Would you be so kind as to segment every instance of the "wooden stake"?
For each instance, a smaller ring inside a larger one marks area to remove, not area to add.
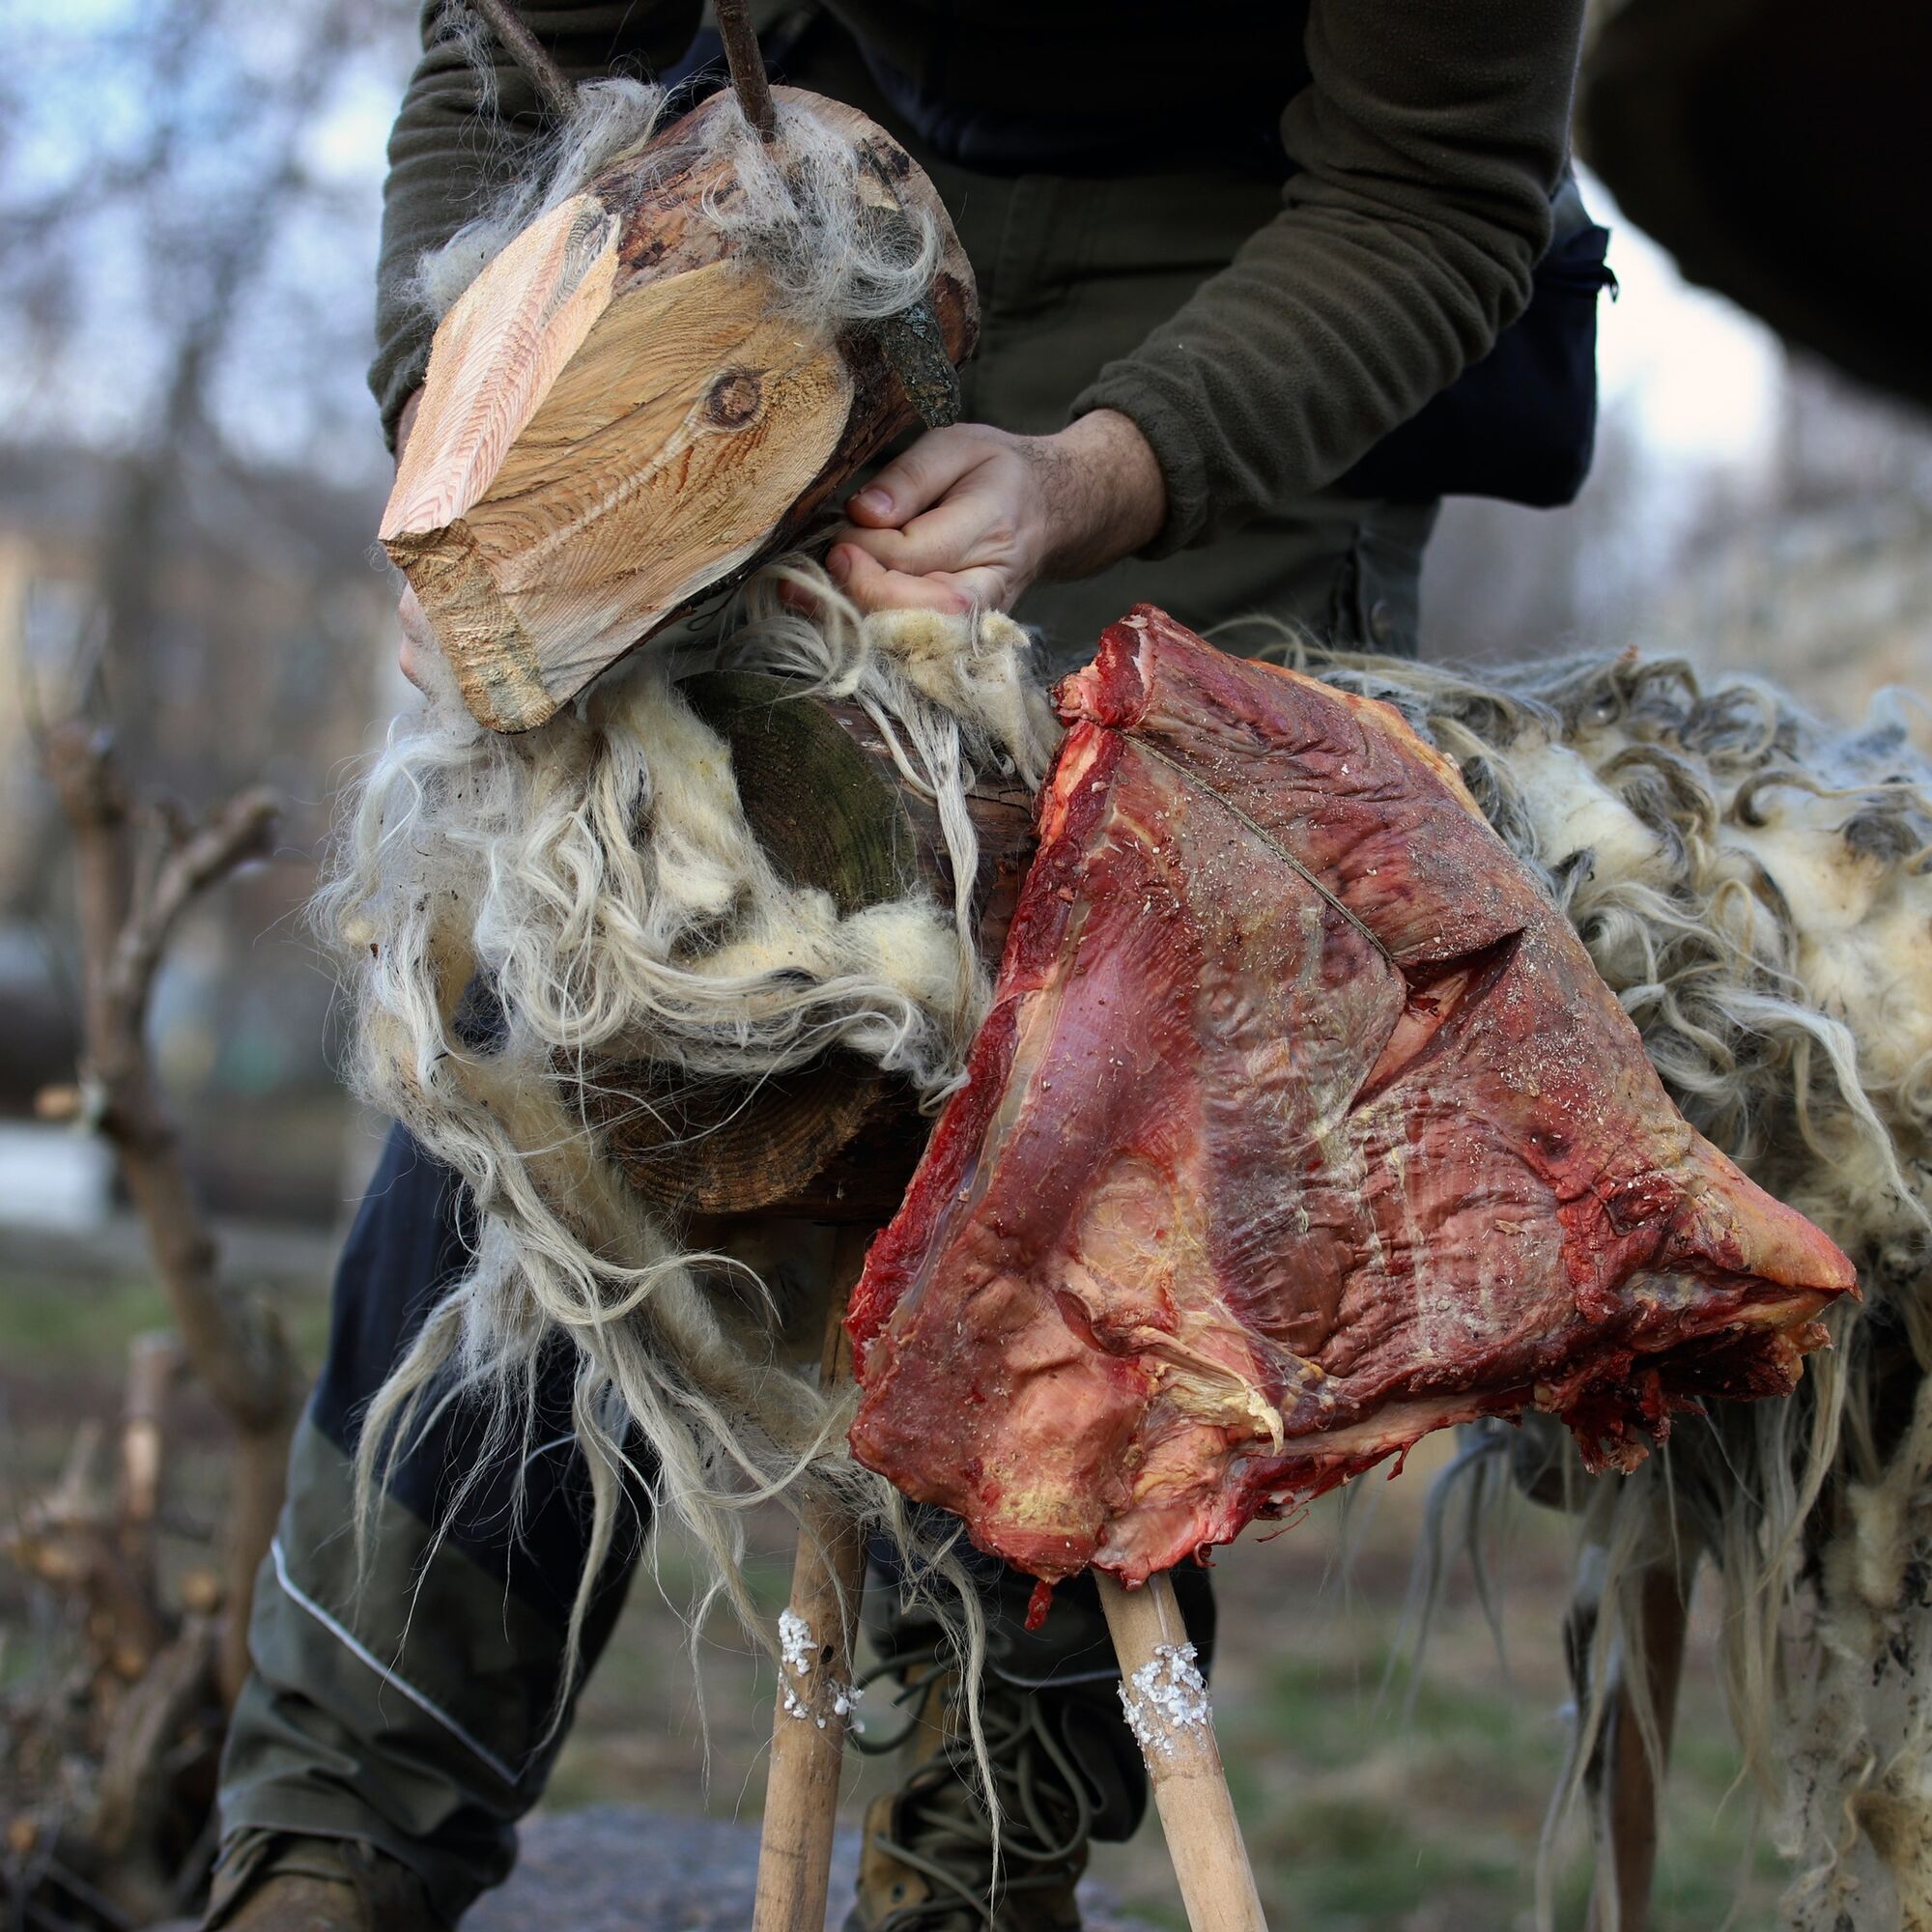
[[[1611,1664],[1610,1696],[1597,1756],[1590,1769],[1595,1872],[1586,1932],[1647,1932],[1651,1924],[1662,1776],[1667,1769],[1697,1558],[1694,1550],[1668,1549],[1641,1567],[1630,1594],[1640,1628],[1644,1668],[1662,1763],[1654,1761],[1640,1726],[1628,1679],[1629,1660],[1620,1645]]]
[[[1128,1590],[1104,1574],[1095,1573],[1100,1598],[1114,1641],[1130,1723],[1141,1745],[1191,1932],[1266,1932],[1266,1924],[1223,1771],[1205,1690],[1193,1665],[1186,1633],[1168,1575],[1155,1575],[1140,1589]]]
[[[781,1658],[752,1932],[824,1932],[839,1781],[850,1705],[853,1643],[865,1576],[866,1548],[862,1531],[831,1501],[820,1496],[804,1508],[790,1601],[781,1632]],[[847,1298],[858,1278],[874,1227],[841,1229],[834,1250],[833,1287],[820,1382],[829,1392],[850,1382],[852,1376],[850,1343],[843,1326]]]
[[[716,0],[715,13],[734,91],[746,120],[766,143],[774,140],[777,132],[776,111],[758,42],[744,0]]]

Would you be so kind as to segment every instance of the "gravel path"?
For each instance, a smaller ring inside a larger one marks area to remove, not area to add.
[[[535,1928],[569,1928],[569,1932],[745,1932],[750,1924],[757,1848],[755,1825],[621,1805],[604,1805],[531,1819],[523,1826],[520,1863],[507,1885],[481,1900],[464,1921],[464,1932],[535,1932]],[[839,1834],[831,1889],[831,1926],[837,1927],[851,1899],[858,1847],[857,1833],[847,1829]],[[1091,1887],[1082,1889],[1086,1932],[1146,1932],[1144,1928],[1114,1914]]]

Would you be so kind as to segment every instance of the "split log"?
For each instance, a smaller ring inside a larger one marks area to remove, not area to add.
[[[834,1050],[790,1072],[755,1081],[696,1081],[686,1068],[645,1062],[595,1064],[585,1071],[582,1104],[636,1190],[671,1216],[775,1214],[820,1221],[879,1224],[895,1210],[930,1126],[907,1086],[849,1050]],[[844,914],[924,888],[944,905],[952,902],[952,880],[936,809],[902,780],[876,726],[858,705],[792,695],[785,680],[763,673],[721,672],[689,679],[681,689],[728,745],[748,822],[780,872],[794,883],[825,889]],[[976,942],[984,960],[997,962],[1034,845],[1031,795],[1023,788],[985,780],[968,797],[980,843]]]
[[[743,259],[715,217],[740,197],[728,143],[713,140],[737,108],[718,95],[522,232],[465,294],[437,331],[424,389],[379,534],[414,589],[474,716],[493,728],[517,731],[539,724],[607,667],[686,609],[796,542],[860,468],[916,419],[921,348],[944,376],[972,351],[979,316],[970,268],[935,190],[899,146],[857,110],[791,89],[777,90],[854,143],[860,194],[882,222],[921,208],[938,223],[945,252],[927,301],[903,329],[847,327],[836,341],[778,312],[768,275]]]

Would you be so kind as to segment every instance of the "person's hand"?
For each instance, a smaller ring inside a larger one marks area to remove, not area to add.
[[[1157,460],[1138,427],[1124,414],[1101,409],[1084,416],[1054,436],[1022,438],[982,424],[960,424],[929,432],[847,501],[848,521],[826,558],[832,579],[863,609],[919,608],[960,613],[979,606],[1008,611],[1033,582],[1088,576],[1147,544],[1166,520],[1166,491]]]
[[[399,668],[408,681],[426,694],[430,693],[429,668],[440,648],[413,587],[405,582],[399,600],[397,612],[398,632],[397,651]]]

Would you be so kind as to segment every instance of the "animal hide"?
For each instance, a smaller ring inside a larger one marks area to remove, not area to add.
[[[1806,1875],[1801,1932],[1889,1926],[1881,1894],[1932,1839],[1921,1677],[1932,1655],[1932,1523],[1913,1401],[1932,1350],[1932,767],[1896,708],[1853,730],[1822,726],[1754,679],[1704,680],[1686,663],[1629,654],[1471,671],[1314,653],[1288,643],[1282,655],[1329,688],[1390,704],[1439,755],[1588,951],[1685,1118],[1765,1189],[1819,1224],[1856,1262],[1866,1305],[1833,1317],[1836,1340],[1791,1399],[1679,1414],[1668,1446],[1634,1474],[1595,1485],[1610,1520],[1650,1519],[1660,1497],[1717,1567],[1735,1723],[1767,1781],[1797,1766],[1781,1840]],[[454,1390],[494,1409],[514,1436],[537,1343],[560,1330],[579,1352],[581,1431],[612,1532],[624,1443],[637,1430],[653,1443],[663,1505],[691,1522],[731,1591],[743,1500],[808,1480],[838,1484],[854,1511],[890,1523],[895,1495],[837,1452],[849,1416],[775,1360],[777,1316],[736,1267],[693,1255],[642,1211],[556,1071],[590,1055],[589,1040],[659,1037],[697,1062],[751,1070],[803,1051],[828,1026],[943,1094],[958,1077],[988,989],[967,975],[953,909],[928,901],[899,909],[909,927],[852,927],[759,884],[715,740],[676,699],[675,674],[718,661],[716,648],[687,663],[646,656],[622,667],[540,731],[510,741],[477,729],[449,691],[401,726],[359,788],[321,918],[341,957],[358,1019],[358,1084],[465,1177],[480,1206],[480,1253],[381,1404],[365,1442],[394,1441],[421,1402]],[[780,573],[750,588],[727,658],[800,674],[877,707],[913,768],[944,800],[977,760],[1038,776],[1051,743],[1018,634],[997,623],[863,624],[819,579],[817,621],[779,603]],[[462,990],[479,974],[494,985],[501,1028],[479,1034],[463,1020]],[[739,983],[706,969],[729,946],[757,969]],[[1786,1655],[1794,1604],[1812,1641]]]

